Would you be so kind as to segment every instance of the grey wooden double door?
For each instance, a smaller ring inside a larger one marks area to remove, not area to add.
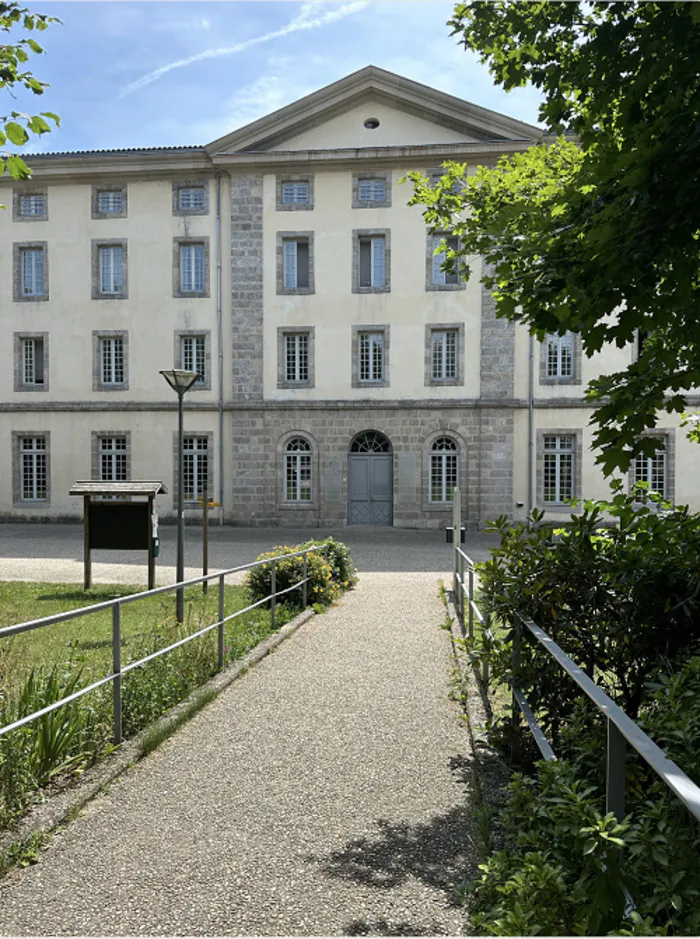
[[[365,433],[354,440],[349,456],[348,477],[348,523],[354,525],[391,525],[393,521],[393,457],[388,440],[382,435],[374,433]]]

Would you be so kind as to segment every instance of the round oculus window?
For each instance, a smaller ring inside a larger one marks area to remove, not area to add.
[[[368,129],[376,129],[380,125],[380,121],[376,118],[372,117],[364,120],[364,127]]]

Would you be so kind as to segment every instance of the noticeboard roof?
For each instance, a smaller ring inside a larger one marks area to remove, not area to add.
[[[78,480],[69,491],[69,495],[93,495],[152,496],[160,494],[166,494],[168,490],[162,481],[144,480],[106,481]]]

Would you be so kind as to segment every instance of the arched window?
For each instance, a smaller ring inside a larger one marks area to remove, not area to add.
[[[293,437],[287,444],[285,448],[285,475],[284,484],[285,502],[312,502],[312,459],[311,446],[308,441],[301,437]]]
[[[453,503],[453,491],[458,485],[458,447],[455,441],[448,437],[439,437],[432,445],[430,455],[430,467],[429,494],[430,502],[437,503]]]
[[[391,443],[385,435],[375,431],[367,431],[358,434],[352,442],[350,452],[355,453],[391,453]]]

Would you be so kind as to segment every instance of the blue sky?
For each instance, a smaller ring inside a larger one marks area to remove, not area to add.
[[[42,138],[32,148],[39,151],[204,144],[370,63],[530,123],[536,123],[540,96],[532,89],[519,89],[508,94],[496,86],[476,57],[459,46],[446,24],[454,5],[440,0],[334,0],[330,2],[154,2],[124,2],[28,0],[32,10],[58,16],[63,22],[39,36],[47,55],[31,58],[34,74],[52,86],[41,98],[17,99],[18,110],[53,110],[62,117],[61,129]]]

